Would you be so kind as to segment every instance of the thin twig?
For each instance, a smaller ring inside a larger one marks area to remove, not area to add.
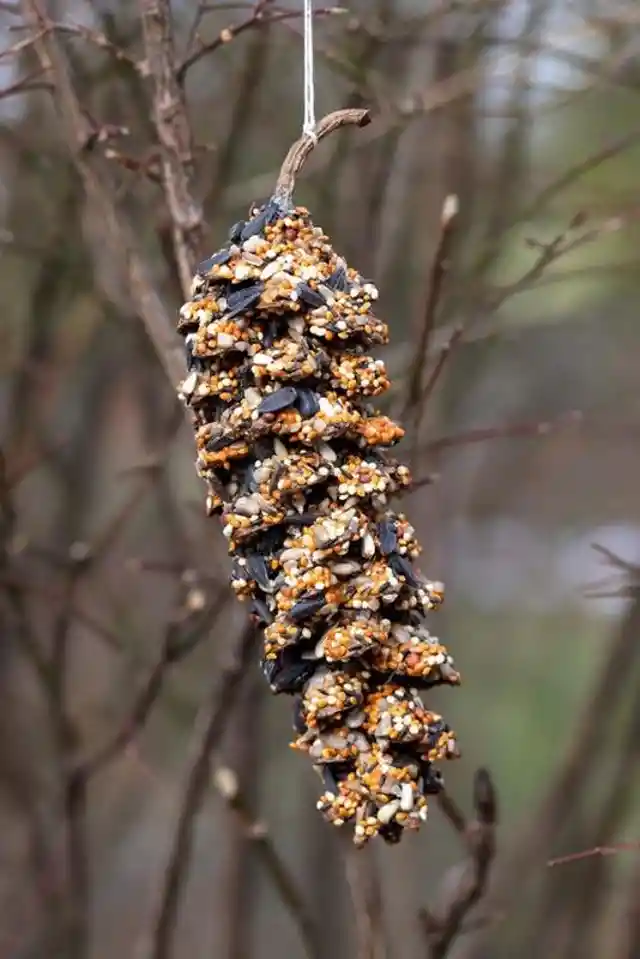
[[[211,41],[202,44],[194,51],[188,54],[178,67],[176,76],[179,82],[183,84],[188,70],[201,59],[205,56],[216,51],[219,47],[227,44],[246,31],[256,27],[302,17],[302,11],[281,10],[270,13],[265,12],[266,0],[259,0],[248,17],[240,23],[226,27]],[[327,7],[314,10],[314,17],[328,16],[345,13],[344,9],[337,7]]]
[[[640,840],[635,841],[621,842],[612,845],[598,846],[585,850],[568,854],[550,859],[546,862],[548,867],[554,867],[571,863],[598,856],[608,856],[615,855],[621,852],[636,852],[640,851]]]
[[[458,833],[463,832],[468,848],[468,860],[461,865],[453,868],[443,882],[443,900],[436,908],[421,911],[421,919],[428,948],[429,959],[441,959],[446,956],[453,942],[462,931],[469,912],[476,905],[483,895],[487,885],[490,868],[495,854],[495,835],[497,820],[497,799],[494,785],[488,771],[481,769],[476,772],[474,779],[474,820],[465,826],[462,814],[449,797],[441,796],[439,805]]]
[[[223,734],[233,702],[247,667],[253,661],[255,642],[255,631],[252,625],[246,625],[232,652],[232,661],[226,669],[221,671],[215,683],[207,710],[195,730],[190,762],[173,832],[169,857],[163,876],[158,907],[154,915],[148,941],[144,946],[142,954],[150,959],[170,959],[181,898],[189,871],[196,819],[209,786],[213,754]]]
[[[91,779],[125,751],[127,747],[140,733],[163,690],[170,667],[185,657],[211,628],[221,610],[222,599],[217,595],[204,612],[196,618],[196,622],[190,624],[190,629],[185,629],[186,623],[171,622],[166,632],[160,654],[139,691],[126,717],[108,740],[91,755],[84,759],[78,761],[77,766],[87,780]]]
[[[175,253],[183,295],[188,295],[195,266],[202,254],[204,235],[202,207],[195,202],[191,184],[193,173],[193,154],[191,132],[183,90],[177,80],[173,32],[169,0],[139,0],[148,68],[153,84],[153,112],[155,128],[161,148],[161,160],[164,190],[172,222]]]
[[[458,209],[458,198],[452,195],[446,198],[442,210],[440,220],[440,231],[430,270],[423,319],[420,331],[420,336],[413,365],[410,370],[406,396],[400,419],[405,420],[409,412],[413,410],[413,427],[416,434],[419,430],[422,414],[423,405],[420,401],[422,391],[423,371],[432,332],[435,325],[437,308],[439,303],[444,279],[449,263],[449,255]]]
[[[174,387],[184,376],[184,358],[175,333],[175,325],[149,277],[149,272],[128,225],[116,207],[113,193],[90,164],[86,147],[91,141],[93,131],[84,114],[72,84],[67,62],[53,33],[42,0],[21,0],[21,7],[26,20],[36,32],[31,39],[43,68],[51,73],[54,83],[54,99],[74,162],[87,196],[103,226],[105,239],[116,264],[121,267],[136,311],[140,317],[169,379]]]
[[[308,959],[317,959],[320,955],[316,925],[300,894],[297,881],[291,874],[269,834],[267,826],[253,817],[247,803],[240,790],[237,777],[233,771],[226,767],[219,767],[214,774],[214,781],[220,795],[239,820],[245,836],[251,843],[266,869],[279,895],[297,926]]]
[[[384,959],[387,955],[386,940],[383,923],[381,895],[375,864],[372,859],[374,851],[370,849],[357,849],[349,836],[342,837],[346,876],[350,891],[355,928],[356,944],[355,956],[359,959]]]

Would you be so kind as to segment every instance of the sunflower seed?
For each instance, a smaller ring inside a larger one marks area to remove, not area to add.
[[[298,397],[298,390],[293,387],[284,387],[265,397],[259,405],[258,410],[259,414],[273,413],[287,408],[293,405],[296,401]]]
[[[312,616],[322,608],[325,604],[325,596],[323,592],[319,592],[304,596],[297,602],[289,612],[290,619],[294,622],[300,622],[307,618]]]
[[[251,576],[265,592],[270,592],[272,588],[267,566],[265,559],[258,552],[247,556],[246,566],[247,570]]]
[[[347,292],[349,288],[349,283],[345,266],[343,261],[340,261],[326,281],[327,286],[334,290],[342,292]]]
[[[380,544],[380,548],[382,555],[387,556],[394,552],[397,548],[397,532],[394,524],[387,520],[382,520],[378,525],[378,533]]]
[[[204,275],[210,271],[215,265],[222,265],[228,262],[232,255],[232,250],[228,247],[222,249],[200,263],[196,269],[197,274]]]
[[[308,306],[315,308],[323,306],[326,304],[325,298],[318,292],[304,282],[300,282],[297,287],[297,290],[300,300]]]
[[[308,417],[314,416],[320,410],[317,394],[312,390],[305,387],[297,387],[297,407],[303,417]]]
[[[410,563],[405,557],[398,554],[394,554],[389,557],[389,565],[395,574],[403,577],[410,586],[417,588],[421,586],[421,582],[414,572]]]
[[[238,290],[230,292],[227,297],[227,308],[226,319],[230,319],[243,312],[259,299],[264,289],[264,283],[259,281],[257,282]]]
[[[273,622],[274,618],[268,607],[264,601],[258,598],[252,598],[250,606],[250,612],[256,619],[260,625],[269,625]]]

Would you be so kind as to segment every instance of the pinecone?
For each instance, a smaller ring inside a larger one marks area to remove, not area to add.
[[[443,584],[427,581],[413,565],[421,550],[406,516],[389,510],[389,499],[410,485],[410,472],[386,451],[403,437],[403,429],[368,404],[390,386],[383,362],[368,355],[367,349],[388,342],[388,327],[371,313],[378,290],[344,263],[306,211],[273,198],[231,229],[228,245],[199,265],[190,300],[180,311],[179,329],[185,340],[189,371],[179,393],[192,412],[198,453],[197,468],[208,488],[207,512],[221,517],[233,562],[231,584],[263,630],[263,670],[273,692],[295,694],[295,748],[307,752],[325,783],[318,807],[334,825],[352,822],[357,846],[377,834],[396,843],[405,828],[415,828],[427,817],[427,796],[442,787],[434,762],[457,755],[455,737],[440,716],[424,708],[418,690],[460,682],[449,654],[423,623],[424,614],[442,603]]]

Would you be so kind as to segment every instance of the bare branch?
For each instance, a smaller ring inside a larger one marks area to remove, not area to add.
[[[440,231],[430,271],[423,320],[420,331],[420,337],[413,365],[410,370],[406,397],[400,418],[404,421],[413,409],[413,419],[414,437],[417,438],[424,408],[424,393],[421,401],[421,386],[423,379],[423,369],[426,359],[429,343],[435,324],[437,311],[445,275],[449,265],[449,255],[454,228],[458,212],[458,201],[456,196],[448,196],[443,206],[440,219]]]
[[[173,227],[174,246],[183,295],[188,296],[194,269],[202,254],[204,234],[202,209],[194,200],[191,182],[193,171],[193,155],[190,128],[183,91],[176,77],[174,45],[169,0],[139,0],[149,72],[153,83],[153,110],[155,126],[161,148],[161,161],[164,189]]]
[[[134,700],[128,714],[111,736],[94,754],[77,762],[77,770],[88,780],[123,753],[129,745],[140,733],[163,690],[170,667],[185,657],[212,627],[224,604],[224,598],[217,596],[200,615],[187,617],[186,621],[172,621],[167,628],[160,654]]]
[[[343,854],[345,862],[346,876],[350,891],[355,928],[356,944],[355,954],[358,959],[385,959],[388,954],[383,923],[381,893],[375,863],[373,859],[374,849],[358,849],[345,837],[340,837],[343,841]]]
[[[54,100],[63,125],[73,160],[87,195],[104,227],[105,239],[116,263],[120,265],[128,283],[131,298],[170,381],[175,387],[184,375],[184,360],[174,329],[174,324],[149,278],[147,267],[140,255],[131,231],[117,209],[108,187],[90,164],[86,148],[91,139],[92,131],[84,114],[72,85],[66,61],[52,32],[41,0],[20,0],[24,15],[36,33],[32,40],[43,68],[51,72],[54,83]]]
[[[495,832],[497,820],[497,799],[494,785],[488,771],[481,769],[475,774],[473,795],[475,814],[474,820],[465,826],[462,815],[450,798],[445,794],[440,797],[439,805],[456,830],[463,831],[468,848],[468,860],[460,866],[453,868],[443,882],[443,900],[436,910],[423,910],[421,917],[430,959],[441,959],[446,956],[454,941],[461,932],[469,911],[476,905],[484,893],[488,880],[489,872],[495,853]]]
[[[299,18],[303,15],[301,11],[281,10],[270,12],[266,10],[270,0],[257,0],[253,7],[252,11],[246,19],[237,24],[226,27],[212,40],[205,43],[201,42],[197,49],[189,53],[180,64],[177,70],[177,78],[180,83],[184,83],[186,74],[191,67],[206,55],[215,51],[220,47],[229,43],[244,32],[260,26]],[[341,14],[347,12],[342,8],[334,6],[321,8],[314,11],[314,17],[320,17]]]
[[[214,782],[221,796],[240,822],[245,836],[251,843],[266,869],[278,893],[297,926],[308,959],[318,959],[320,952],[317,942],[317,932],[314,921],[301,897],[296,879],[292,876],[271,838],[266,826],[252,816],[245,799],[241,794],[237,777],[233,771],[226,767],[219,767],[214,774]]]
[[[235,644],[230,665],[220,673],[214,685],[209,705],[195,731],[191,758],[173,832],[169,859],[163,876],[158,907],[153,919],[149,937],[142,954],[150,959],[170,959],[177,918],[182,895],[189,869],[196,817],[199,812],[209,785],[213,754],[223,734],[235,696],[247,667],[253,660],[255,641],[255,630],[249,623]]]

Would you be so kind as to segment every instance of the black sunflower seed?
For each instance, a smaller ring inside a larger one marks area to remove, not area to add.
[[[318,612],[326,603],[324,592],[317,592],[302,597],[293,607],[288,614],[293,622],[300,622]]]
[[[280,211],[275,201],[269,200],[262,210],[245,223],[240,234],[240,238],[243,242],[255,235],[262,233],[265,227],[280,218]]]
[[[297,387],[297,400],[296,404],[298,409],[302,416],[306,417],[310,417],[316,414],[320,408],[317,395],[314,390],[304,387]]]
[[[434,768],[431,762],[427,761],[423,761],[420,765],[420,772],[423,782],[423,787],[425,795],[436,795],[441,792],[444,784],[442,775],[438,770]]]
[[[320,767],[323,784],[326,791],[335,795],[338,793],[338,784],[337,779],[331,767],[325,764]]]
[[[407,583],[411,586],[416,588],[422,586],[420,579],[416,576],[410,563],[406,558],[397,553],[389,556],[389,564],[393,571],[398,575],[403,576]]]
[[[318,514],[307,512],[302,513],[293,513],[286,515],[282,523],[294,526],[301,527],[307,526],[313,524],[318,518]]]
[[[380,549],[383,555],[387,556],[395,552],[397,548],[397,535],[395,525],[387,520],[382,520],[378,525],[378,533],[380,544]]]
[[[300,300],[308,306],[312,308],[317,308],[325,305],[327,300],[317,291],[304,282],[300,282],[297,287],[297,290]]]
[[[228,235],[229,239],[232,243],[238,243],[241,239],[242,233],[245,226],[245,221],[241,220],[234,224],[231,228]]]
[[[264,283],[259,281],[248,286],[230,292],[227,297],[227,310],[225,314],[225,319],[229,319],[243,312],[259,299],[264,289]]]
[[[403,826],[399,823],[394,821],[390,823],[382,825],[379,830],[379,834],[387,844],[397,844],[402,839]]]
[[[292,406],[298,397],[298,391],[293,387],[284,387],[265,397],[260,404],[257,411],[259,414],[272,413],[285,409]]]
[[[294,700],[293,709],[293,727],[296,732],[301,735],[306,732],[306,724],[305,724],[302,712],[302,701],[300,697],[298,697]]]
[[[265,660],[262,665],[263,673],[274,693],[295,693],[301,690],[305,683],[311,676],[315,669],[315,664],[283,653],[274,660]]]
[[[205,448],[207,451],[212,453],[219,452],[233,441],[228,437],[223,434],[212,438],[206,443]]]
[[[271,318],[267,324],[263,336],[263,344],[262,342],[263,349],[268,349],[273,345],[279,334],[279,325],[280,327],[277,316],[276,318]]]
[[[271,587],[271,583],[266,562],[263,556],[257,553],[253,553],[246,558],[246,567],[252,579],[256,581],[260,587],[266,592],[270,591]]]
[[[349,283],[347,273],[344,265],[342,263],[338,265],[325,282],[327,286],[334,290],[341,292],[347,292],[349,288]]]
[[[273,621],[274,617],[268,608],[266,603],[262,600],[258,598],[253,598],[250,605],[250,612],[256,619],[259,625],[270,625]]]
[[[253,465],[249,465],[246,470],[244,475],[243,484],[244,490],[249,493],[253,493],[257,492],[259,487],[256,479]]]
[[[231,257],[232,253],[230,248],[224,248],[211,256],[200,263],[197,267],[197,274],[201,276],[205,275],[215,266],[225,264]]]

